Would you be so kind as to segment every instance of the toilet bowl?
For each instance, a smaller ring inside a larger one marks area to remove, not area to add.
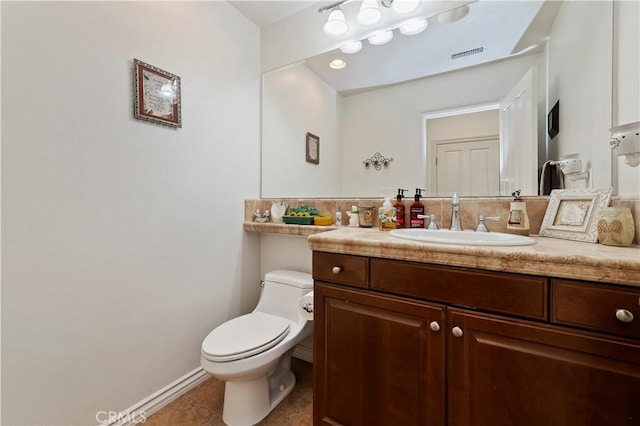
[[[218,379],[225,381],[225,390],[223,410],[223,422],[231,426],[246,426],[256,424],[270,413],[295,387],[295,378],[290,368],[291,356],[297,343],[309,336],[312,331],[312,323],[303,317],[298,306],[298,300],[314,288],[311,274],[286,270],[277,270],[265,274],[264,284],[257,307],[250,313],[230,320],[217,327],[203,340],[201,351],[201,365],[203,369]]]

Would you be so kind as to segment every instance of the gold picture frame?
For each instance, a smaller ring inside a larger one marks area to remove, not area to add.
[[[597,189],[574,189],[554,190],[550,193],[550,198],[540,230],[539,236],[556,238],[593,243],[597,243],[597,219],[602,208],[607,207],[611,199],[612,187]]]
[[[178,128],[182,128],[181,105],[181,81],[179,76],[134,58],[134,118],[166,126]]]
[[[306,161],[315,164],[319,164],[319,144],[320,138],[317,136],[307,131],[306,136]]]

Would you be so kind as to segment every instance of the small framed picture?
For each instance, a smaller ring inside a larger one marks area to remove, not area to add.
[[[310,163],[319,164],[319,137],[311,133],[307,132],[306,137],[306,161]]]
[[[612,188],[605,188],[601,189],[577,189],[553,190],[550,195],[550,200],[538,235],[550,237],[593,243],[597,243],[597,219],[601,210],[609,205]]]
[[[181,88],[180,77],[134,58],[134,77],[135,83],[134,88],[135,92],[134,101],[134,118],[172,127],[181,128]]]

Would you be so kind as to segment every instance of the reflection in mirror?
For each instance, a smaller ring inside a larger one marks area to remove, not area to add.
[[[334,51],[263,74],[262,198],[306,197],[375,197],[394,194],[397,188],[426,188],[428,196],[445,196],[454,190],[469,195],[498,195],[506,195],[517,188],[523,189],[523,195],[537,195],[538,168],[551,155],[564,155],[560,141],[571,141],[574,124],[566,122],[560,135],[550,141],[546,133],[546,110],[562,95],[562,106],[592,108],[591,102],[601,102],[593,124],[604,129],[586,139],[605,140],[610,121],[611,81],[603,81],[594,99],[587,93],[566,93],[559,84],[569,85],[562,69],[582,69],[585,78],[606,75],[596,62],[612,69],[606,58],[611,56],[611,5],[598,1],[598,7],[576,14],[576,8],[588,8],[589,2],[504,2],[482,1],[470,5],[470,13],[463,19],[447,27],[430,18],[424,42],[411,44],[410,64],[400,53],[400,35],[386,46],[366,46],[355,55],[338,54],[348,64],[344,70],[330,70],[326,64],[339,52]],[[468,123],[449,117],[449,135],[439,135],[433,120],[439,114],[462,112],[491,103],[500,123],[496,131],[494,115],[473,134]],[[305,162],[305,136],[308,131],[319,136],[321,149],[319,165]],[[433,63],[419,79],[415,74],[409,81],[398,81],[394,67],[416,69],[416,57]],[[584,31],[583,48],[590,47],[587,57],[563,50],[576,48],[563,39],[567,27],[573,31],[572,40],[581,39],[575,30]],[[356,64],[358,55],[385,47],[386,61],[364,67]],[[483,170],[481,175],[492,184],[463,190],[462,178],[477,184],[480,164],[498,165],[498,174]],[[395,161],[380,170],[364,167],[362,161],[380,151]],[[531,97],[528,108],[518,104],[524,92],[516,87],[529,72],[533,86],[527,89]],[[485,52],[453,60],[450,53],[472,48],[483,44]],[[476,151],[465,142],[492,145],[497,138],[499,146]],[[367,83],[364,88],[353,74],[342,80],[352,65]],[[529,148],[509,146],[509,131],[511,141],[532,140]],[[502,44],[497,45],[492,38],[503,26],[509,35],[501,35]],[[525,118],[504,117],[505,112],[526,111]],[[555,16],[562,17],[562,29],[556,31]],[[563,57],[563,65],[555,65],[549,58]],[[436,162],[452,166],[442,171],[437,170]],[[526,172],[525,178],[508,174]],[[446,150],[456,145],[464,150]],[[451,184],[441,189],[437,182]],[[561,11],[571,6],[570,14]],[[507,102],[512,91],[513,103]]]

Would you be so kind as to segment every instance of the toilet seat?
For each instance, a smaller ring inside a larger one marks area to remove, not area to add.
[[[261,312],[254,312],[233,319],[224,323],[212,331],[205,339],[202,345],[203,356],[211,361],[226,362],[249,357],[265,351],[276,345],[286,337],[290,328],[290,322],[283,318]]]

